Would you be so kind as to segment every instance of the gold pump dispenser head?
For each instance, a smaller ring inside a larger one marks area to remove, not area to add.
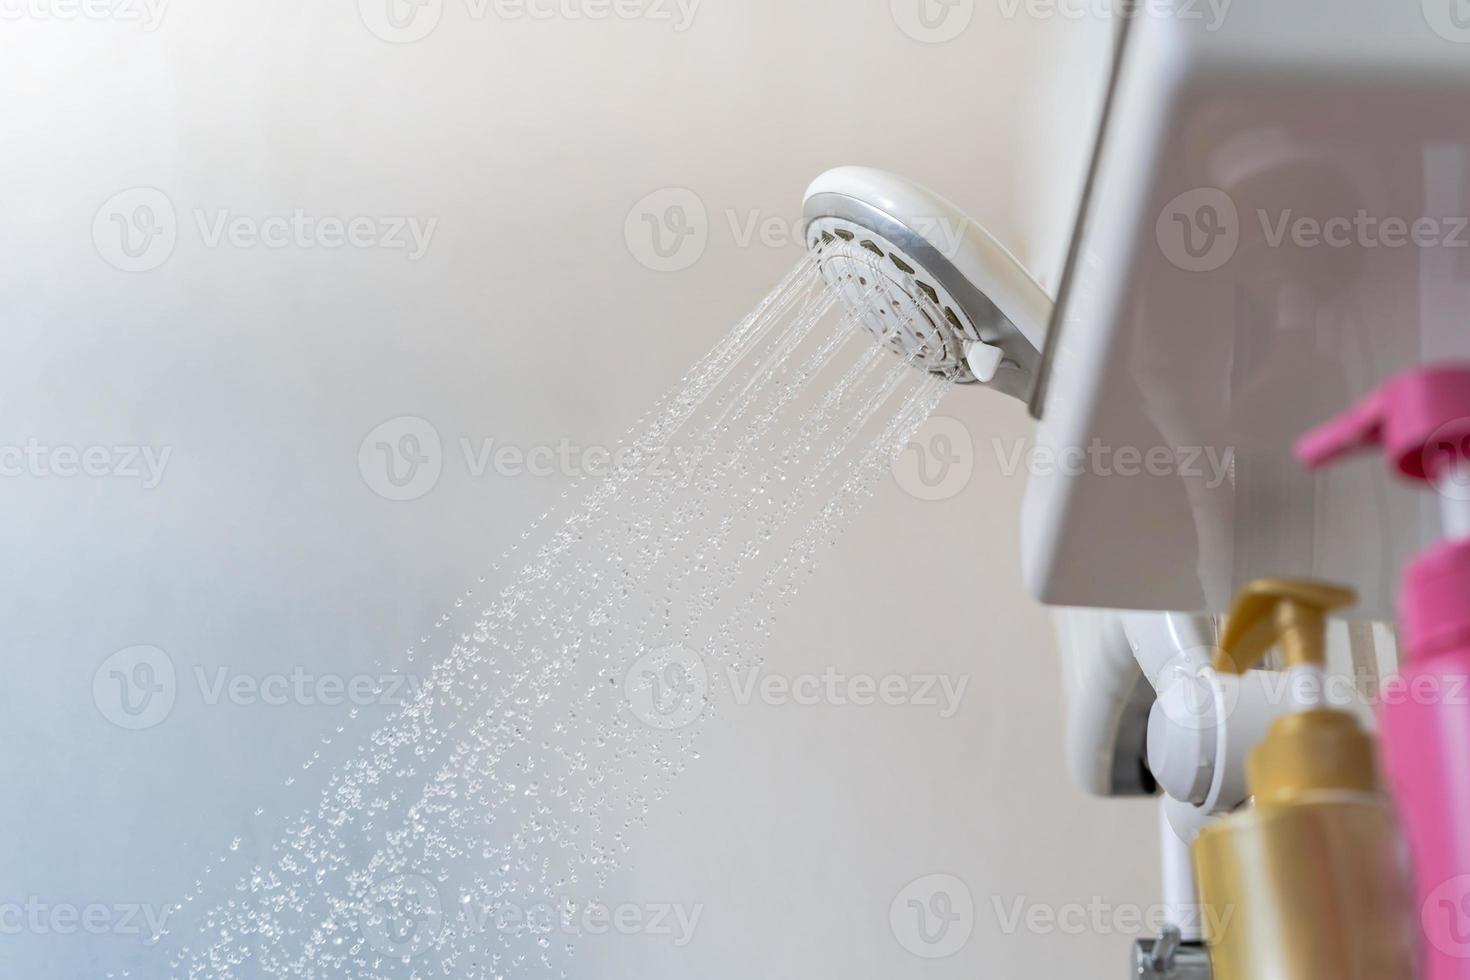
[[[1254,666],[1276,645],[1280,645],[1289,667],[1326,666],[1326,613],[1356,604],[1358,595],[1352,590],[1325,583],[1298,580],[1262,579],[1246,585],[1239,594],[1229,617],[1214,666],[1221,673],[1240,674]]]
[[[1300,699],[1298,710],[1277,719],[1246,760],[1246,777],[1255,805],[1208,825],[1192,845],[1214,980],[1413,980],[1415,959],[1412,921],[1404,914],[1411,904],[1388,807],[1377,790],[1373,743],[1351,714],[1327,707],[1321,695]],[[1270,579],[1253,582],[1241,590],[1224,632],[1214,667],[1222,673],[1242,674],[1279,646],[1290,670],[1304,683],[1320,682],[1325,663],[1327,613],[1355,603],[1353,591],[1319,582]]]
[[[1247,784],[1258,805],[1289,801],[1304,794],[1335,789],[1371,793],[1378,789],[1373,742],[1351,714],[1318,705],[1277,719],[1246,761]],[[1242,673],[1263,659],[1273,647],[1280,647],[1289,670],[1326,669],[1326,617],[1329,612],[1354,605],[1358,598],[1353,590],[1313,581],[1262,579],[1244,586],[1228,619],[1214,667],[1222,673]]]

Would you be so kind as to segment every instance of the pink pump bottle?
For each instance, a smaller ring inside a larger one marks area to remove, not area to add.
[[[1400,600],[1400,629],[1406,656],[1401,676],[1387,687],[1379,707],[1383,764],[1412,857],[1423,939],[1422,950],[1425,980],[1470,980],[1470,364],[1422,368],[1397,377],[1348,412],[1303,437],[1296,448],[1301,461],[1317,468],[1357,450],[1381,446],[1401,475],[1433,485],[1440,495],[1444,540],[1415,559],[1405,571]]]

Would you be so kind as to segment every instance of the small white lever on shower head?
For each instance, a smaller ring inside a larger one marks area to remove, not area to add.
[[[976,340],[967,345],[965,352],[966,362],[978,382],[982,384],[988,384],[995,378],[1004,359],[1004,351],[999,348]]]

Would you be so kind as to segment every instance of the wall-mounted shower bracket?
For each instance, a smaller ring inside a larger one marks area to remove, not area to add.
[[[1159,939],[1141,940],[1135,944],[1133,974],[1136,980],[1211,980],[1212,974],[1207,951],[1202,944],[1184,942],[1177,931],[1169,929]]]

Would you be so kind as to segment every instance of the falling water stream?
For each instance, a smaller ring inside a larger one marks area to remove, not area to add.
[[[467,592],[410,654],[428,678],[415,700],[374,729],[357,719],[339,729],[341,760],[318,763],[320,749],[305,766],[314,801],[255,854],[223,854],[175,909],[156,948],[168,961],[150,976],[221,980],[287,977],[315,980],[471,980],[574,975],[575,931],[561,927],[599,900],[650,812],[697,754],[701,733],[719,718],[733,679],[756,667],[776,618],[951,384],[879,349],[857,323],[870,304],[886,304],[882,286],[869,287],[856,305],[843,304],[823,277],[820,256],[809,256],[628,433],[613,474],[564,494],[480,580],[508,583],[494,593]]]

